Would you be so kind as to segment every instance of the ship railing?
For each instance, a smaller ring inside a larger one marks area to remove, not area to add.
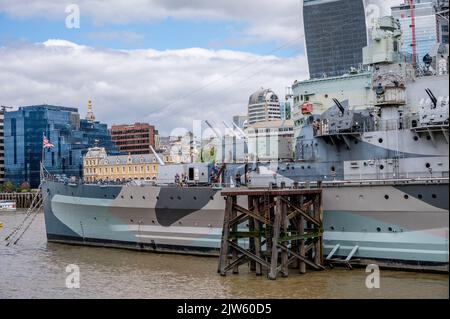
[[[344,135],[359,134],[377,131],[391,131],[409,129],[417,130],[424,129],[430,129],[441,130],[449,127],[448,118],[443,120],[440,123],[431,121],[428,123],[420,122],[418,116],[410,114],[397,119],[382,120],[376,119],[368,119],[361,123],[354,122],[350,128],[345,129],[341,129],[330,128],[329,125],[321,123],[314,126],[313,135],[318,137],[323,136]]]
[[[381,179],[357,179],[353,180],[349,179],[342,180],[324,181],[322,183],[323,186],[328,186],[351,185],[388,185],[397,184],[432,183],[449,183],[449,177],[433,177],[423,178],[417,177],[419,178],[403,178]]]

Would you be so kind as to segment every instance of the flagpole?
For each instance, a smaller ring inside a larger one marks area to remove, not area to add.
[[[40,179],[42,182],[42,180],[44,176],[44,147],[43,145],[41,146],[42,148],[41,162],[40,169]],[[45,137],[45,132],[43,132],[43,141]]]

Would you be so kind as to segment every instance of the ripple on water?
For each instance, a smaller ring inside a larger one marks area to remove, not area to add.
[[[366,273],[361,268],[350,271],[343,269],[328,270],[320,272],[309,271],[306,275],[297,274],[295,270],[290,270],[289,278],[280,278],[275,281],[267,280],[265,276],[257,277],[248,271],[245,266],[241,266],[239,275],[229,275],[222,277],[217,274],[217,258],[189,256],[170,254],[142,253],[128,250],[75,246],[51,243],[46,242],[43,214],[39,214],[35,221],[17,246],[6,247],[0,242],[0,298],[188,298],[374,298],[448,298],[448,275],[414,273],[381,270],[381,288],[370,290],[365,287]],[[81,289],[68,289],[64,286],[67,274],[65,270],[68,264],[77,264],[80,268]],[[4,226],[0,231],[0,241],[25,217],[23,213],[8,213],[0,216]]]

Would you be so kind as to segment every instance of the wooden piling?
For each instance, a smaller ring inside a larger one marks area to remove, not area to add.
[[[18,193],[14,192],[16,193],[0,193],[0,200],[7,200],[16,202],[16,207],[19,208],[28,208],[31,204],[35,195],[35,193],[30,192],[22,193]],[[39,192],[38,196],[42,196]]]
[[[323,261],[322,235],[323,231],[322,220],[322,192],[321,188],[259,189],[236,189],[224,191],[221,195],[226,197],[226,206],[225,210],[218,272],[224,276],[231,269],[236,275],[239,270],[239,266],[245,263],[249,263],[249,270],[260,276],[265,268],[269,279],[276,279],[279,273],[284,277],[288,276],[290,264],[297,265],[300,273],[305,273],[307,265],[316,270],[325,269],[322,265]],[[237,204],[237,197],[246,197],[247,208]],[[239,240],[248,238],[248,246],[244,248]],[[245,222],[247,226],[245,232],[239,225]]]

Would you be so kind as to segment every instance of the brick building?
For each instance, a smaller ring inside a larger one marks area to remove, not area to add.
[[[110,130],[111,136],[116,145],[120,153],[137,154],[152,154],[150,147],[151,146],[155,149],[155,130],[154,126],[147,123],[137,123],[130,125],[113,125]]]

